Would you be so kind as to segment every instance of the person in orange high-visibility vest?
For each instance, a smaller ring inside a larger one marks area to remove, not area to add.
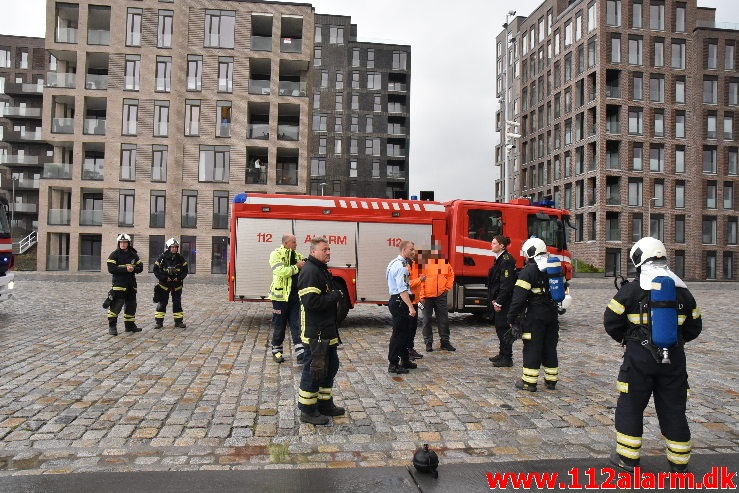
[[[433,352],[433,336],[431,324],[433,312],[436,313],[441,350],[456,351],[455,347],[451,345],[450,340],[447,293],[452,288],[454,281],[454,271],[447,261],[441,257],[440,251],[436,248],[429,253],[429,261],[422,265],[420,273],[426,276],[422,286],[423,299],[421,301],[423,317],[422,330],[427,352]]]
[[[409,283],[410,288],[413,295],[412,298],[413,304],[416,310],[416,316],[411,318],[407,348],[410,360],[422,358],[424,356],[415,350],[415,337],[417,332],[418,322],[418,310],[421,308],[417,305],[423,297],[422,289],[426,276],[420,273],[420,264],[427,260],[423,257],[427,254],[421,250],[417,250],[415,259],[408,260],[407,268],[410,274]]]

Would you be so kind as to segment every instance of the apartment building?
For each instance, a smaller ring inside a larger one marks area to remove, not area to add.
[[[410,117],[410,46],[362,42],[357,41],[357,26],[351,23],[351,17],[316,14],[315,19],[314,50],[311,74],[312,91],[311,96],[312,119],[309,143],[310,167],[310,193],[317,195],[342,195],[368,197],[408,198],[408,161]]]
[[[43,98],[42,93],[46,76],[46,55],[43,38],[0,35],[0,191],[10,202],[13,237],[20,238],[37,229],[38,199],[40,180],[49,147],[42,141],[41,120]]]
[[[575,229],[569,231],[570,248],[576,258],[606,270],[607,275],[634,273],[628,255],[633,242],[649,234],[662,240],[669,250],[671,267],[680,275],[690,279],[737,280],[737,176],[739,96],[739,72],[737,68],[738,25],[718,23],[713,8],[698,7],[696,1],[652,0],[547,0],[527,16],[514,16],[497,37],[497,94],[501,104],[495,118],[501,144],[496,147],[495,160],[500,172],[495,184],[495,199],[506,200],[513,196],[552,197],[558,207],[570,209]]]

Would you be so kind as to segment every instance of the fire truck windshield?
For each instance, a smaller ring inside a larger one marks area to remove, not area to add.
[[[548,246],[553,247],[559,250],[567,250],[566,236],[563,222],[555,215],[549,215],[542,212],[534,214],[529,214],[527,222],[528,228],[528,237],[535,236],[542,239]]]

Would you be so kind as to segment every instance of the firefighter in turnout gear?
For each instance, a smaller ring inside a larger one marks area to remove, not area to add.
[[[625,350],[617,381],[619,396],[615,413],[616,451],[611,457],[612,462],[623,469],[631,471],[639,464],[643,430],[643,413],[652,395],[661,431],[666,441],[666,457],[673,472],[686,472],[691,450],[691,436],[686,414],[686,406],[689,390],[685,355],[683,344],[698,337],[702,329],[701,314],[694,298],[682,280],[667,268],[666,250],[661,241],[647,236],[636,242],[630,251],[630,258],[637,270],[638,279],[622,285],[615,297],[610,300],[604,314],[604,329],[611,337],[624,346]],[[652,344],[652,317],[650,309],[651,290],[661,289],[660,280],[665,278],[657,276],[666,276],[674,281],[676,302],[672,306],[677,313],[672,322],[677,344],[669,349],[669,359],[665,360],[661,351]]]
[[[272,356],[275,362],[280,363],[284,361],[284,353],[283,344],[285,337],[286,327],[289,323],[293,346],[293,353],[298,363],[303,363],[304,349],[300,336],[300,302],[298,294],[298,275],[305,263],[303,256],[296,251],[297,243],[296,237],[291,234],[287,234],[282,237],[282,245],[270,253],[269,262],[273,277],[269,292],[269,298],[272,302],[272,321],[273,333],[271,342],[272,348]]]
[[[548,390],[555,390],[558,379],[558,366],[557,347],[559,331],[557,304],[553,301],[549,292],[549,280],[546,271],[548,256],[546,245],[540,238],[530,238],[522,245],[522,253],[529,260],[519,274],[514,287],[512,299],[508,314],[508,322],[511,328],[510,337],[514,340],[521,336],[523,343],[523,360],[522,379],[515,382],[516,389],[535,392],[541,365],[544,369],[544,381]],[[522,320],[518,321],[520,315]]]
[[[507,251],[507,247],[510,243],[510,239],[503,235],[495,235],[491,242],[491,248],[496,259],[489,271],[487,279],[489,307],[492,311],[495,329],[499,340],[499,353],[495,356],[489,358],[495,367],[513,367],[512,354],[512,347],[513,341],[506,334],[509,328],[507,317],[517,276],[516,262],[512,255]]]
[[[125,304],[124,315],[125,332],[138,332],[142,330],[135,325],[135,317],[137,305],[136,295],[137,289],[137,283],[135,275],[143,271],[143,265],[136,251],[131,244],[131,238],[127,233],[117,234],[117,249],[110,254],[107,261],[108,270],[112,277],[112,300],[108,308],[107,315],[110,335],[118,336],[117,327],[118,315]]]
[[[155,299],[157,303],[155,315],[155,329],[162,329],[170,293],[172,297],[172,312],[176,327],[185,329],[184,316],[181,302],[183,285],[183,281],[188,274],[188,264],[184,257],[179,253],[179,244],[175,238],[170,238],[165,244],[166,249],[154,264],[153,271],[159,283],[155,287]]]

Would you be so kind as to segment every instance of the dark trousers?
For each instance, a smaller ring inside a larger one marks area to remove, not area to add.
[[[170,294],[171,292],[172,302],[172,313],[175,321],[182,321],[184,315],[181,301],[182,299],[182,284],[170,287],[165,285],[159,284],[159,300],[156,307],[155,319],[156,321],[163,320],[165,316]]]
[[[301,377],[298,401],[298,408],[304,412],[311,413],[320,401],[326,401],[332,399],[332,389],[340,364],[336,345],[329,347],[328,354],[329,361],[328,370],[325,378],[320,380],[314,379],[310,373],[310,368],[312,357],[309,344],[304,344],[304,362]]]
[[[408,337],[408,341],[406,345],[407,350],[414,349],[415,337],[417,332],[419,315],[418,310],[418,306],[414,303],[414,307],[416,310],[416,317],[410,317],[409,330]]]
[[[388,305],[392,318],[392,332],[389,344],[388,361],[392,364],[397,364],[400,362],[409,362],[409,357],[407,349],[407,345],[411,323],[408,307],[399,295],[393,295],[390,299]]]
[[[137,307],[136,288],[128,287],[124,290],[114,289],[114,298],[107,312],[109,327],[116,327],[119,313],[125,306],[124,313],[124,324],[126,329],[135,327],[135,316]]]
[[[677,347],[670,350],[670,364],[658,363],[647,348],[643,347],[638,341],[627,341],[626,349],[618,377],[619,396],[615,413],[615,426],[617,433],[617,451],[625,457],[635,459],[639,458],[640,448],[630,437],[638,438],[639,443],[643,434],[643,414],[652,394],[661,432],[666,439],[668,460],[678,464],[687,463],[690,455],[690,431],[686,415],[686,406],[688,390],[688,379],[685,354],[682,347]]]
[[[545,373],[545,380],[555,383],[558,379],[558,363],[557,348],[559,327],[557,313],[549,307],[542,307],[529,305],[526,316],[522,322],[523,358],[523,380],[535,385],[539,374],[539,368],[543,365]]]
[[[505,337],[505,334],[509,331],[510,327],[507,320],[508,312],[508,307],[504,307],[498,312],[493,311],[494,317],[494,323],[497,336],[499,340],[499,352],[503,357],[512,358],[513,353],[512,349],[513,343],[512,339]]]
[[[448,314],[448,308],[447,293],[434,297],[424,299],[423,319],[422,324],[422,331],[425,343],[433,343],[432,320],[432,316],[435,311],[438,327],[440,342],[449,341],[450,337]]]
[[[273,310],[272,315],[272,328],[273,326],[272,343],[272,347],[282,347],[285,337],[287,324],[289,324],[292,341],[294,346],[302,346],[300,335],[300,307],[299,298],[296,296],[291,298],[286,302],[276,301],[272,301]]]

